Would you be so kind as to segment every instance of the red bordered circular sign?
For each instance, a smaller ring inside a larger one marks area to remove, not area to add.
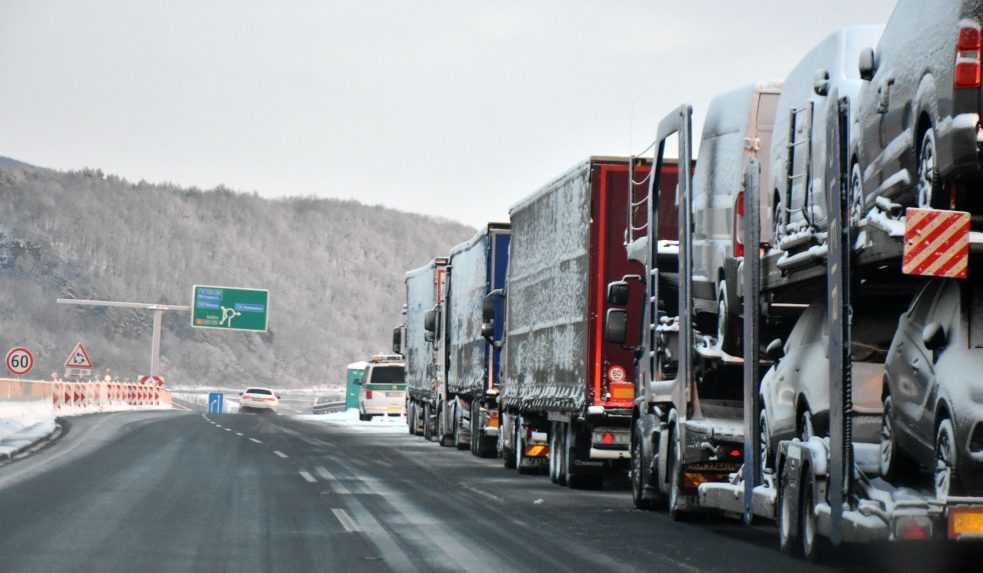
[[[625,369],[623,367],[615,365],[610,367],[608,371],[608,379],[612,382],[620,383],[625,381],[626,375]]]
[[[23,347],[14,347],[7,352],[5,359],[5,364],[8,371],[17,376],[22,376],[27,374],[33,369],[34,363],[34,358],[32,353],[27,349]]]

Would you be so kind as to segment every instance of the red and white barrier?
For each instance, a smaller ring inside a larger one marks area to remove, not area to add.
[[[151,409],[170,408],[172,404],[170,393],[166,390],[155,385],[109,382],[94,382],[88,383],[76,382],[0,379],[0,402],[45,402],[49,404],[55,416],[64,416],[88,413],[140,409]]]

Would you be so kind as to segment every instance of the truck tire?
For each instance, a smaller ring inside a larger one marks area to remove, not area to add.
[[[508,469],[515,469],[514,440],[514,431],[510,433],[513,441],[513,448],[509,448],[505,444],[504,436],[509,435],[506,430],[511,429],[509,424],[505,422],[507,418],[503,416],[503,423],[500,429],[500,436],[502,436],[503,445],[502,450],[503,466]],[[511,419],[507,421],[511,423]]]
[[[815,506],[815,480],[814,473],[808,466],[802,482],[800,518],[800,526],[801,554],[808,560],[815,562],[821,561],[828,552],[828,540],[820,535],[818,531],[818,521]]]
[[[525,452],[524,441],[522,438],[522,429],[521,418],[518,418],[514,424],[513,441],[513,447],[514,467],[519,474],[531,473],[528,467],[524,467],[525,457],[524,450]]]
[[[560,424],[553,422],[551,424],[549,436],[549,446],[548,473],[550,481],[555,484],[559,484],[561,471],[560,466],[560,453],[562,449],[560,445],[559,432],[559,428]]]
[[[670,448],[668,454],[668,461],[667,472],[671,481],[669,494],[668,507],[670,518],[674,521],[679,522],[683,522],[687,520],[688,515],[686,511],[682,506],[681,494],[682,482],[682,468],[681,457],[682,445],[679,438],[679,433],[674,425],[672,428],[671,436],[669,440]]]
[[[784,554],[795,555],[801,547],[797,542],[799,534],[796,525],[801,504],[799,499],[790,492],[785,486],[788,478],[780,470],[778,474],[777,525],[780,549]]]
[[[433,431],[431,419],[431,407],[429,404],[425,404],[423,408],[423,414],[424,418],[423,425],[423,436],[426,441],[432,441],[433,437]]]
[[[480,429],[480,405],[477,399],[473,400],[471,405],[470,426],[470,450],[473,456],[479,457]]]
[[[640,430],[636,425],[632,439],[631,466],[631,477],[633,502],[636,508],[646,510],[652,510],[664,503],[664,499],[651,474],[651,459],[645,457],[643,445],[643,438]]]
[[[565,423],[564,443],[562,460],[566,484],[570,487],[576,489],[600,489],[603,483],[603,471],[599,468],[578,466],[577,461],[579,461],[577,444],[579,435],[574,423]]]
[[[407,415],[408,433],[411,435],[416,435],[416,417],[415,404],[412,402],[410,402],[407,408]]]
[[[456,407],[454,418],[455,422],[454,427],[454,444],[458,450],[465,450],[470,448],[469,442],[463,441],[461,437],[461,430],[463,423],[463,415],[461,407]]]
[[[452,447],[454,444],[454,433],[453,429],[449,432],[448,432],[445,424],[446,412],[445,413],[446,404],[442,404],[438,410],[437,421],[437,428],[440,446],[445,447]]]

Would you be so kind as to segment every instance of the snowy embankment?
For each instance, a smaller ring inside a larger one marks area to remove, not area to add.
[[[319,415],[310,414],[290,416],[294,419],[342,426],[366,433],[387,433],[394,434],[407,432],[407,421],[405,416],[376,417],[369,421],[360,421],[358,409],[349,409],[345,411]]]
[[[56,428],[54,408],[49,400],[9,402],[0,401],[0,459],[8,458],[38,441],[52,434]]]

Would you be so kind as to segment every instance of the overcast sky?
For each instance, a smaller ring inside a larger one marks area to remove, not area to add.
[[[712,95],[754,80],[781,79],[809,48],[839,26],[884,22],[895,0],[595,1],[310,1],[64,2],[0,0],[0,154],[54,168],[96,167],[134,180],[167,181],[207,188],[220,184],[268,196],[309,195],[347,198],[479,224],[491,220],[506,220],[509,206],[590,154],[630,154],[652,140],[657,120],[683,101],[695,105],[696,127]]]

